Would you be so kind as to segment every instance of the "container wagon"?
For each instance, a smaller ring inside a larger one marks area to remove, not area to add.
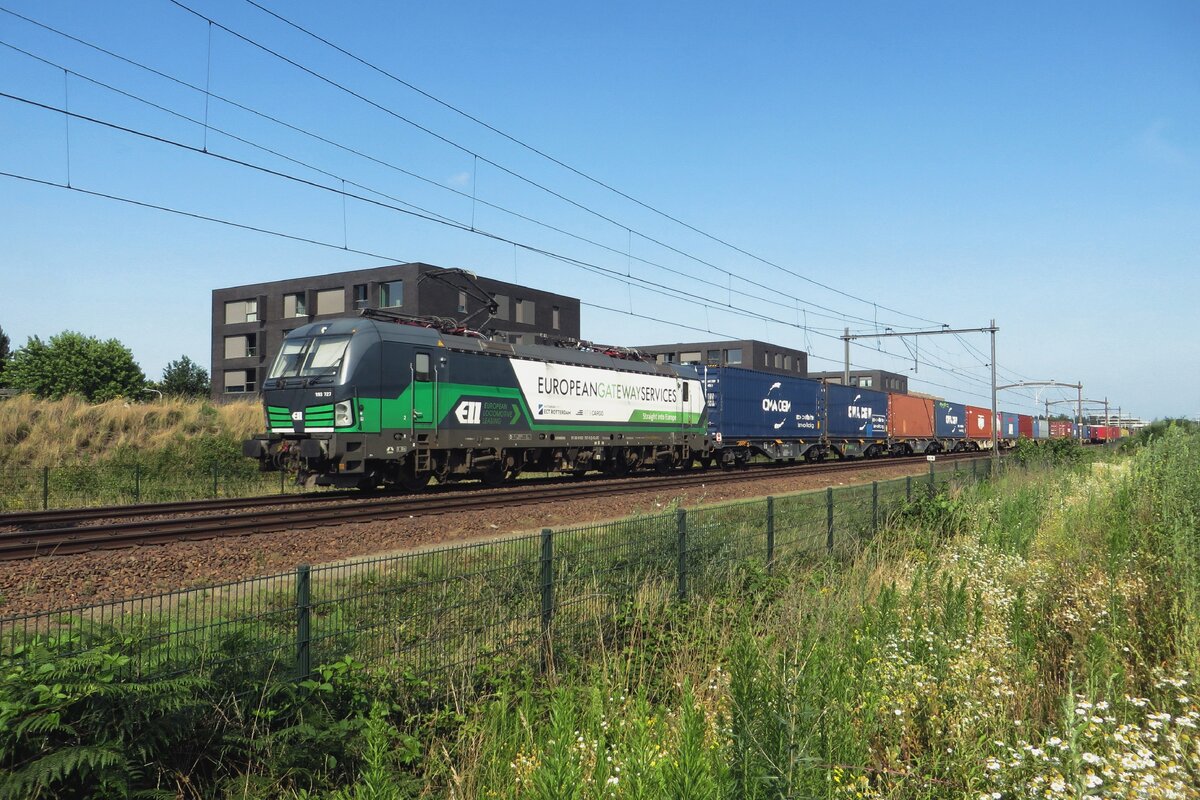
[[[904,394],[888,393],[888,431],[891,441],[891,451],[894,455],[929,454],[939,452],[941,448],[934,430],[935,409],[933,400]]]
[[[888,453],[888,395],[883,392],[838,384],[824,384],[825,401],[826,441],[829,450],[843,457],[857,456],[868,457],[878,457]]]
[[[712,458],[725,467],[748,463],[752,455],[761,455],[774,460],[794,461],[798,459],[817,460],[825,454],[823,392],[821,383],[810,379],[765,373],[734,367],[707,367],[702,374],[708,415],[708,429],[714,448]],[[710,459],[702,459],[702,463],[709,464]]]

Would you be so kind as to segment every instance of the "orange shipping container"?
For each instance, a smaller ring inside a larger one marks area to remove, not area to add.
[[[934,429],[934,417],[933,400],[892,393],[889,396],[889,406],[888,429],[889,435],[895,438],[932,438]]]
[[[971,439],[990,439],[992,435],[992,415],[991,410],[967,405],[966,409],[967,417],[967,437]]]

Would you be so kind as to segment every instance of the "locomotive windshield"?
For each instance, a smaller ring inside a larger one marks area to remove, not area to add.
[[[283,346],[269,374],[268,378],[308,377],[336,375],[341,365],[351,335],[330,335],[298,339],[285,339]]]

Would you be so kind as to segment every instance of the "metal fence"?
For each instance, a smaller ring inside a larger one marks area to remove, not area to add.
[[[543,665],[555,654],[585,646],[597,629],[612,625],[635,600],[684,601],[722,591],[735,579],[853,555],[912,499],[989,476],[990,464],[984,460],[931,465],[926,476],[694,509],[676,509],[657,515],[380,558],[367,558],[325,566],[302,566],[292,572],[107,604],[0,619],[0,662],[49,644],[62,656],[106,643],[129,655],[124,678],[142,681],[179,674],[219,674],[228,685],[231,675],[252,687],[273,676],[308,676],[317,665],[345,657],[417,676],[444,675],[495,659]]]
[[[301,492],[304,488],[287,479],[285,472],[259,473],[256,469],[236,466],[186,469],[138,464],[109,464],[0,470],[0,513],[6,512],[180,501],[212,498],[252,496]]]

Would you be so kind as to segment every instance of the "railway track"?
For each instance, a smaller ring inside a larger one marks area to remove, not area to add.
[[[568,482],[556,481],[488,490],[445,490],[417,495],[397,496],[339,492],[148,505],[0,515],[0,526],[22,526],[24,530],[0,533],[0,561],[175,542],[383,520],[397,517],[447,514],[459,511],[618,495],[633,491],[650,491],[746,481],[760,478],[852,472],[879,466],[889,462],[856,460],[723,471],[712,470],[622,479],[598,479]],[[939,455],[939,463],[986,458],[977,453]]]

